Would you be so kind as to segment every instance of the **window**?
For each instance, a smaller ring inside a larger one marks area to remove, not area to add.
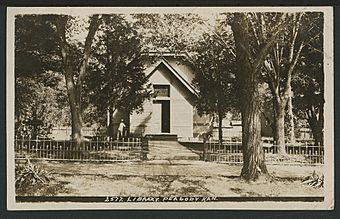
[[[170,97],[170,85],[153,85],[154,89],[154,93],[155,97]]]

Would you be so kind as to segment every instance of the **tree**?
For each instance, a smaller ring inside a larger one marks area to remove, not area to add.
[[[222,122],[228,112],[237,107],[234,91],[235,69],[235,62],[234,57],[230,50],[226,48],[217,41],[213,34],[205,33],[202,41],[196,49],[195,55],[191,55],[191,63],[193,64],[195,71],[195,76],[192,84],[198,89],[198,97],[195,102],[199,114],[210,114],[218,116],[218,132],[219,142],[222,142],[223,138],[222,126]],[[224,41],[233,44],[230,34],[228,39]]]
[[[260,92],[261,82],[260,77],[261,69],[265,59],[273,45],[277,39],[277,35],[284,29],[284,19],[286,15],[282,13],[234,13],[230,23],[232,29],[235,42],[236,56],[237,72],[236,77],[240,93],[240,104],[242,119],[242,138],[243,160],[243,167],[241,173],[241,177],[247,180],[254,180],[258,178],[262,175],[267,175],[268,173],[262,146],[261,133],[261,124],[260,120],[261,110]]]
[[[287,15],[288,19],[292,20],[290,24],[292,27],[285,33],[283,33],[275,44],[273,51],[268,56],[265,62],[264,69],[266,73],[266,80],[273,96],[273,101],[275,133],[274,138],[278,147],[278,154],[286,154],[285,147],[285,109],[291,94],[291,83],[293,72],[298,61],[303,47],[303,41],[297,41],[301,26],[301,20],[302,14],[293,14],[291,15]],[[286,25],[289,25],[288,21]]]
[[[292,90],[291,86],[292,80],[296,72],[296,68],[299,64],[304,47],[316,38],[321,32],[314,31],[315,36],[310,34],[312,30],[318,22],[315,22],[319,15],[315,18],[315,13],[295,13],[286,15],[285,22],[287,27],[286,30],[281,33],[272,50],[268,55],[265,61],[264,70],[265,74],[265,80],[268,84],[273,97],[274,115],[275,134],[274,138],[278,147],[278,152],[281,154],[285,154],[285,112],[286,106],[288,106],[290,129],[290,141],[294,140],[294,124],[292,110]]]
[[[15,110],[16,132],[17,136],[25,136],[29,135],[34,138],[38,136],[41,137],[47,137],[51,130],[52,126],[59,125],[65,125],[69,124],[68,110],[67,103],[67,98],[65,92],[65,83],[60,72],[60,66],[56,57],[57,51],[57,47],[55,35],[51,34],[55,31],[48,23],[48,16],[26,15],[17,15],[15,22],[15,101]],[[30,124],[34,121],[35,125]]]
[[[77,144],[81,143],[82,139],[82,129],[83,121],[81,113],[81,99],[83,82],[86,75],[91,51],[91,46],[97,30],[100,24],[100,20],[99,15],[93,15],[90,19],[90,23],[88,29],[88,33],[86,37],[84,46],[82,52],[79,54],[74,54],[74,51],[72,51],[72,45],[68,43],[67,36],[67,28],[71,20],[71,16],[62,16],[58,15],[54,17],[54,23],[56,28],[56,32],[58,36],[60,52],[62,59],[62,70],[64,74],[66,82],[67,91],[70,107],[72,122],[72,138]],[[75,63],[73,55],[79,55],[77,57],[80,61],[80,63]]]
[[[86,76],[84,87],[85,93],[87,93],[87,100],[83,101],[96,106],[98,118],[102,116],[108,108],[112,114],[114,110],[118,110],[124,112],[128,115],[135,110],[142,110],[144,100],[150,97],[150,91],[147,84],[148,79],[144,72],[144,66],[145,58],[143,55],[140,41],[140,37],[137,32],[132,26],[122,15],[103,15],[102,20],[102,25],[99,32],[98,38],[95,39],[95,48],[90,64],[90,69],[91,73]]]
[[[302,119],[307,121],[312,131],[315,145],[323,145],[324,135],[323,137],[324,119],[324,73],[323,56],[324,58],[323,49],[323,36],[322,32],[323,26],[323,18],[321,14],[317,13],[313,13],[309,16],[314,16],[314,28],[308,33],[314,36],[313,41],[311,41],[307,44],[301,60],[301,64],[292,84],[294,95],[293,99],[294,111],[298,118]]]
[[[80,105],[81,89],[84,77],[85,76],[93,38],[99,25],[98,16],[96,15],[92,17],[89,27],[89,32],[84,44],[72,42],[71,38],[74,33],[80,26],[74,18],[70,16],[58,15],[25,15],[16,17],[16,45],[19,45],[16,49],[16,70],[17,78],[22,71],[25,76],[29,75],[32,78],[37,78],[40,74],[44,74],[48,71],[60,72],[64,76],[67,90],[68,102],[70,107],[72,126],[72,138],[79,143],[82,137],[81,132],[82,122]]]

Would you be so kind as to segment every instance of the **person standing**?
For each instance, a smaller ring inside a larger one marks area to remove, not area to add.
[[[124,121],[122,118],[118,128],[117,135],[117,140],[120,140],[121,137],[124,138],[124,133],[126,126],[124,123]]]

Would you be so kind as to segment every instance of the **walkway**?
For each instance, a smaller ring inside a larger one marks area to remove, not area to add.
[[[149,148],[148,159],[151,160],[199,160],[200,156],[197,154],[191,151],[176,141],[154,140],[149,140]]]

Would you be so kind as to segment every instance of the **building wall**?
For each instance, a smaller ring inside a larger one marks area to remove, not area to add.
[[[161,104],[153,104],[153,100],[170,100],[170,133],[178,134],[178,137],[193,137],[193,96],[181,82],[161,63],[154,71],[149,79],[152,84],[166,85],[170,85],[170,98],[166,97],[160,97],[154,98],[149,101],[144,101],[144,110],[141,114],[133,113],[130,117],[130,132],[135,133],[139,132],[140,134],[144,129],[144,134],[151,134],[160,133],[161,131],[160,126],[161,128],[160,120],[161,122]]]

